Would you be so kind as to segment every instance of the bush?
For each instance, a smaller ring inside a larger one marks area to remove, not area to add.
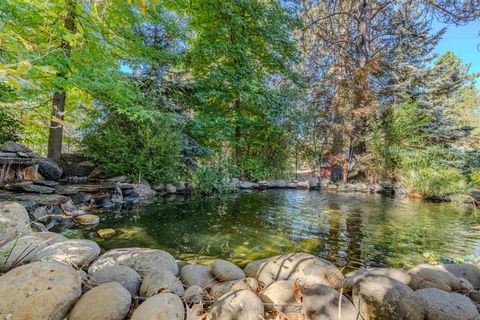
[[[6,111],[1,109],[0,110],[0,145],[8,141],[14,141],[14,142],[18,141],[22,128],[22,123],[17,119]]]
[[[458,169],[453,168],[418,167],[418,168],[406,170],[402,170],[400,174],[400,179],[403,186],[409,194],[419,196],[423,198],[436,198],[440,199],[456,195],[465,192],[467,188],[467,184],[465,178]]]
[[[133,120],[119,114],[113,113],[107,116],[105,120],[98,124],[93,125],[88,131],[83,140],[87,153],[91,158],[104,166],[106,170],[114,174],[125,174],[133,177],[144,178],[151,182],[172,181],[179,177],[179,166],[181,150],[180,131],[174,127],[172,119],[166,115],[160,114],[151,120]]]
[[[223,170],[217,168],[203,167],[198,167],[192,177],[193,193],[199,195],[224,194],[228,193],[233,192],[234,189],[232,188],[228,174]]]

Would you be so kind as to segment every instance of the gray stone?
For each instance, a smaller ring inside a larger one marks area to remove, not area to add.
[[[187,188],[186,187],[184,182],[178,182],[174,183],[174,185],[176,189],[177,192],[182,192],[186,191]]]
[[[166,184],[165,189],[166,192],[171,193],[176,193],[176,187],[172,184]]]
[[[286,188],[287,186],[287,182],[284,180],[277,180],[276,182],[275,180],[276,187],[279,188]]]
[[[248,182],[241,182],[240,187],[242,189],[252,189],[253,185],[252,187],[252,183]]]
[[[219,259],[216,259],[212,265],[211,270],[213,274],[218,280],[223,281],[228,281],[237,280],[245,278],[245,273],[237,266],[227,261]]]
[[[323,259],[307,253],[295,253],[272,257],[261,267],[257,273],[257,278],[263,285],[267,286],[276,281],[281,280],[291,280],[298,281],[303,285],[310,285],[316,283],[324,284],[337,289],[342,288],[344,277],[340,271],[331,263]]]
[[[0,271],[4,272],[14,267],[30,262],[31,260],[39,251],[48,246],[48,241],[32,234],[27,236],[22,237],[12,240],[1,247],[0,248]]]
[[[75,239],[73,240],[69,240],[54,244],[47,247],[38,252],[32,260],[33,261],[56,262],[72,266],[78,269],[88,266],[91,262],[97,258],[101,250],[97,243],[93,241],[84,239]]]
[[[262,302],[255,293],[249,290],[238,290],[236,291],[228,292],[217,300],[212,307],[206,318],[208,320],[254,320],[263,319],[264,315],[264,307]]]
[[[126,266],[117,265],[113,266],[107,267],[97,270],[89,275],[95,283],[100,284],[111,282],[116,282],[122,285],[126,289],[127,289],[132,296],[136,296],[139,290],[141,282],[141,277],[136,271],[131,268]]]
[[[405,284],[405,285],[409,285],[411,281],[411,276],[405,271],[400,269],[392,268],[366,268],[364,269],[359,269],[351,272],[345,275],[344,290],[345,292],[349,292],[352,288],[355,283],[364,277],[368,275],[372,275],[383,276],[391,278],[399,281]]]
[[[299,181],[297,184],[298,189],[310,189],[310,184],[308,180],[306,181]]]
[[[199,286],[192,286],[186,289],[183,298],[187,303],[191,305],[192,304],[202,303],[203,301],[203,289]]]
[[[467,280],[456,276],[452,273],[444,268],[443,265],[439,265],[435,266],[426,264],[422,264],[413,268],[408,271],[411,277],[410,287],[415,290],[425,288],[436,288],[447,291],[469,291],[473,290],[473,285]]]
[[[466,320],[480,320],[480,315],[475,306],[468,298],[461,294],[448,292],[434,288],[428,288],[426,289],[422,289],[415,291],[415,296],[425,311],[425,320],[455,320],[459,319]]]
[[[451,273],[457,277],[465,279],[472,284],[475,289],[480,289],[480,269],[476,266],[472,264],[445,264],[439,267]]]
[[[293,304],[297,303],[295,296],[295,281],[291,280],[280,280],[271,284],[264,289],[259,294],[260,299],[265,303],[276,304]]]
[[[55,189],[53,188],[48,187],[40,185],[36,185],[34,184],[30,181],[22,181],[24,182],[13,183],[5,185],[5,189],[10,191],[19,192],[35,193],[42,194],[51,194],[55,192]]]
[[[355,306],[343,295],[340,297],[340,292],[321,284],[316,284],[308,288],[304,288],[302,291],[303,295],[303,301],[305,320],[337,320],[339,317],[339,307],[340,305],[341,320],[357,320],[361,318]]]
[[[109,320],[123,320],[128,314],[131,302],[131,295],[126,289],[116,282],[109,282],[93,288],[83,295],[75,304],[69,316],[69,320],[87,320],[100,319]]]
[[[16,268],[0,277],[0,319],[24,319],[39,320],[43,319],[54,320],[63,320],[71,306],[81,294],[81,282],[79,274],[73,269],[67,266],[56,263],[38,262]]]
[[[113,249],[100,256],[89,268],[89,274],[105,267],[117,265],[122,265],[127,266],[140,273],[141,275],[153,272],[158,270],[162,270],[166,269],[174,274],[178,274],[178,268],[175,260],[173,256],[167,252],[155,249],[139,248],[122,248],[120,249]]]
[[[367,275],[354,284],[352,292],[352,299],[354,304],[364,319],[387,319],[410,320],[424,320],[423,306],[419,303],[412,289],[399,281],[386,277],[381,276]]]
[[[39,162],[38,167],[38,172],[47,180],[58,181],[62,176],[63,172],[59,165],[53,160],[49,159],[45,159],[41,158]]]
[[[157,271],[149,273],[145,276],[142,282],[140,289],[140,295],[146,297],[150,297],[155,295],[164,291],[170,291],[178,295],[184,295],[184,289],[182,283],[176,278],[174,274],[167,270],[157,270]]]
[[[151,188],[149,183],[145,180],[142,180],[136,187],[138,190],[140,199],[148,199],[156,195],[156,191]]]
[[[55,188],[58,184],[58,182],[45,180],[32,180],[33,184],[37,185],[44,186],[52,188]]]
[[[287,185],[288,188],[294,189],[298,187],[298,184],[294,182],[289,182]]]
[[[192,264],[185,266],[181,269],[180,274],[182,282],[188,287],[196,285],[203,287],[210,285],[215,282],[215,280],[212,274],[210,267],[202,265],[196,264]]]
[[[9,141],[0,145],[0,151],[7,152],[17,153],[18,152],[27,153],[27,154],[32,152],[33,151],[29,148],[25,146],[14,142]]]
[[[180,298],[174,294],[170,293],[161,293],[149,298],[138,307],[134,312],[130,320],[184,320],[185,315],[184,306]]]
[[[26,235],[32,232],[30,225],[30,219],[28,214],[25,208],[21,204],[14,202],[6,201],[2,201],[0,204],[0,246],[5,243],[18,237]]]
[[[259,270],[268,262],[269,258],[266,258],[254,261],[253,261],[247,264],[243,270],[246,276],[252,278],[257,278]]]

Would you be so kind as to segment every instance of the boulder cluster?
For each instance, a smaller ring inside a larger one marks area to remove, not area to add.
[[[177,260],[169,253],[158,249],[138,248],[114,249],[101,254],[101,249],[94,241],[81,239],[70,240],[61,235],[50,232],[35,232],[20,225],[28,219],[26,209],[15,203],[2,203],[2,230],[3,244],[0,249],[0,319],[15,319],[86,320],[97,319],[120,320],[185,320],[196,319],[219,320],[295,319],[318,320],[396,319],[415,320],[480,320],[477,307],[480,302],[480,269],[470,264],[420,265],[407,271],[391,268],[366,268],[344,274],[330,262],[308,253],[293,253],[250,262],[243,269],[228,261],[217,259],[210,266]]]

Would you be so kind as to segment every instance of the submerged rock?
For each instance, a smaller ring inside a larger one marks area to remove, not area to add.
[[[387,277],[371,275],[367,275],[354,284],[352,292],[352,299],[354,304],[364,319],[387,319],[410,320],[424,320],[424,311],[422,306],[419,302],[412,289],[399,281]]]
[[[223,281],[228,281],[237,280],[245,278],[245,274],[242,269],[232,263],[225,260],[216,259],[212,265],[211,270],[213,274],[218,280]]]
[[[184,284],[188,287],[196,285],[196,286],[205,287],[215,282],[215,280],[211,271],[210,267],[202,265],[196,264],[191,264],[183,267],[180,272],[181,279]]]
[[[236,291],[228,292],[217,300],[206,317],[207,320],[255,320],[262,319],[264,315],[264,307],[262,301],[258,298],[256,294],[248,290],[238,290]]]
[[[132,296],[136,296],[139,290],[141,282],[141,278],[139,274],[135,271],[129,267],[117,265],[118,266],[113,266],[107,267],[97,270],[89,275],[96,284],[101,284],[111,282],[116,282],[122,285],[126,289],[127,289]]]
[[[103,268],[118,265],[122,265],[127,266],[140,273],[150,273],[159,270],[168,270],[176,275],[178,272],[178,268],[174,257],[169,253],[161,250],[144,248],[123,248],[119,249],[113,249],[100,256],[89,268],[89,274]]]
[[[158,270],[147,274],[143,280],[140,289],[140,295],[146,297],[150,297],[162,292],[166,290],[170,291],[178,295],[184,295],[184,288],[181,282],[176,278],[174,274],[167,270]]]
[[[75,304],[69,316],[69,320],[91,320],[95,319],[116,320],[123,320],[127,316],[131,302],[131,295],[126,289],[116,282],[109,282],[93,288],[83,295]]]
[[[184,306],[180,298],[172,293],[161,293],[149,298],[138,307],[134,312],[130,320],[184,320],[185,315]]]
[[[0,201],[0,246],[5,243],[18,237],[26,235],[32,233],[30,225],[30,219],[28,214],[25,208],[20,204],[15,202],[7,201]]]
[[[81,294],[81,282],[80,277],[76,270],[62,264],[46,262],[37,262],[22,266],[14,269],[0,277],[0,319],[37,319],[62,320],[66,315],[70,307]]]
[[[75,221],[80,224],[85,226],[89,226],[98,224],[100,222],[100,218],[98,216],[90,214],[83,214],[85,215],[80,215],[76,217],[75,216]]]
[[[111,237],[115,235],[116,233],[117,232],[113,229],[107,228],[108,229],[103,229],[97,230],[97,233],[102,239],[106,239]]]

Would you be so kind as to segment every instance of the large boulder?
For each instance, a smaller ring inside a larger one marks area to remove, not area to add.
[[[291,280],[280,280],[271,284],[259,293],[259,297],[264,303],[279,304],[293,304],[297,303],[295,295],[295,281]]]
[[[161,293],[149,298],[138,307],[134,312],[130,320],[184,320],[185,315],[184,306],[180,298],[174,294],[170,293]]]
[[[0,204],[0,246],[11,240],[31,233],[30,221],[28,213],[25,208],[20,204],[15,202],[7,201],[2,201]]]
[[[128,266],[141,274],[145,274],[159,270],[168,270],[176,275],[178,272],[178,268],[175,260],[173,256],[167,252],[155,249],[139,248],[123,248],[119,249],[113,249],[100,256],[88,269],[89,274],[94,272],[102,268],[111,266],[120,265]]]
[[[367,275],[354,284],[352,292],[352,299],[354,304],[359,311],[364,320],[377,319],[417,320],[424,320],[424,312],[422,306],[418,301],[412,289],[404,284],[394,279],[381,276]]]
[[[126,266],[117,265],[113,266],[107,267],[97,270],[89,275],[96,284],[101,284],[111,282],[116,282],[122,285],[126,289],[127,289],[132,296],[137,296],[141,282],[141,278],[139,274],[131,268]]]
[[[18,143],[12,142],[11,140],[0,145],[0,151],[5,152],[16,153],[20,152],[21,153],[32,153],[32,150],[29,148],[25,146]]]
[[[425,288],[436,288],[447,291],[469,291],[473,290],[473,285],[468,280],[456,276],[441,265],[437,265],[435,266],[426,264],[422,264],[413,268],[408,271],[411,277],[410,287],[415,290]]]
[[[48,242],[40,237],[36,236],[33,234],[28,236],[18,238],[11,241],[0,247],[0,271],[6,272],[10,269],[23,264],[30,262],[35,255],[40,251],[48,246]]]
[[[149,183],[145,180],[141,180],[139,184],[135,187],[138,189],[140,199],[148,199],[156,195],[156,191],[152,189]]]
[[[236,265],[225,260],[216,259],[212,265],[211,269],[213,274],[218,280],[223,281],[228,281],[237,280],[245,278],[245,274],[242,269],[241,269]]]
[[[257,278],[259,270],[267,263],[270,258],[265,258],[259,260],[253,261],[249,263],[245,266],[243,271],[247,277],[256,278]]]
[[[109,283],[105,283],[90,290],[81,297],[75,304],[69,316],[68,320],[89,320],[93,319],[104,320],[123,320],[128,314],[131,302],[131,294],[122,286],[114,281]]]
[[[162,291],[167,290],[179,295],[184,295],[184,288],[181,282],[176,278],[174,274],[167,270],[159,270],[146,275],[143,280],[140,289],[140,295],[146,297],[150,297],[162,292]]]
[[[42,261],[57,262],[68,265],[73,266],[78,269],[88,266],[93,260],[97,258],[101,251],[101,250],[97,243],[93,241],[84,239],[75,239],[57,243],[49,246],[39,251],[31,261]]]
[[[45,319],[54,320],[62,320],[72,305],[81,294],[81,281],[78,272],[72,268],[58,263],[42,262],[37,262],[22,266],[14,269],[0,277],[0,319],[18,319],[41,320]]]
[[[438,267],[451,273],[457,277],[467,280],[471,284],[472,284],[475,289],[480,289],[480,268],[472,264],[445,264]]]
[[[98,166],[93,162],[89,160],[86,156],[79,154],[62,154],[60,158],[60,165],[62,170],[65,177],[82,177],[89,176],[94,169]]]
[[[210,267],[202,265],[196,264],[190,264],[183,267],[180,272],[180,276],[183,283],[188,287],[196,285],[197,286],[205,287],[215,282],[215,280],[212,274]]]
[[[59,165],[58,166],[57,162],[51,159],[47,159],[41,158],[38,164],[38,172],[47,180],[58,181],[62,176],[63,172]]]
[[[425,311],[425,320],[455,320],[459,319],[466,320],[480,320],[480,315],[475,306],[470,300],[470,299],[461,294],[448,292],[435,288],[428,288],[415,291],[415,296]]]
[[[339,319],[339,311],[341,314],[341,320],[356,320],[361,319],[357,310],[353,304],[344,296],[340,296],[339,292],[327,286],[320,284],[315,284],[310,287],[302,289],[303,299],[303,309],[305,317],[305,320],[335,320]]]
[[[310,254],[304,253],[298,253],[283,255],[271,258],[264,264],[260,267],[257,273],[257,278],[263,285],[267,286],[276,281],[281,280],[289,280],[298,281],[303,285],[309,285],[317,283],[326,285],[338,289],[342,287],[344,278],[341,272],[332,264],[325,260]]]
[[[249,290],[238,290],[236,291],[228,292],[217,300],[212,307],[206,318],[208,320],[254,320],[263,319],[264,315],[264,307],[262,302],[255,293]]]
[[[411,276],[405,271],[400,269],[392,268],[366,268],[364,269],[359,269],[346,274],[344,284],[344,291],[347,292],[351,291],[352,288],[355,283],[360,280],[366,276],[370,275],[383,276],[391,278],[399,281],[405,284],[405,285],[409,285],[411,280]]]

